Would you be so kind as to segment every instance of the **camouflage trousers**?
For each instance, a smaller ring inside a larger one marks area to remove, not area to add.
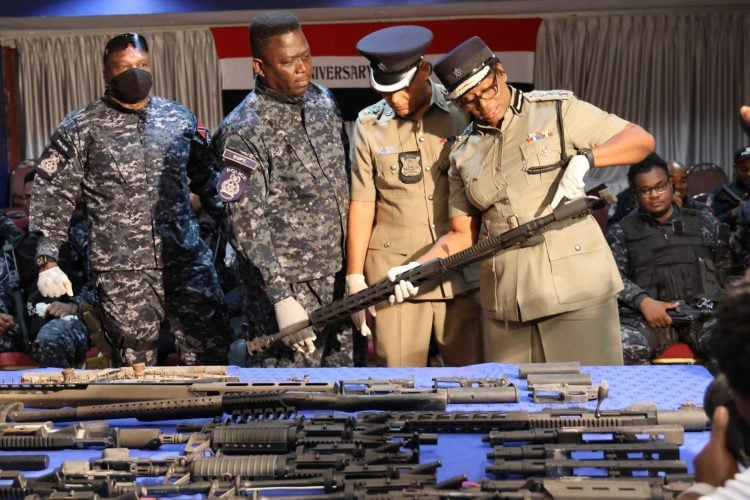
[[[241,366],[278,367],[329,367],[350,366],[354,364],[356,348],[358,366],[366,362],[366,351],[367,339],[356,333],[353,340],[352,324],[348,319],[313,330],[317,338],[315,342],[316,348],[314,354],[304,355],[279,342],[262,353],[249,357],[243,349],[244,341],[239,341],[233,347],[230,362]],[[258,276],[245,266],[245,271],[240,267],[239,278],[245,335],[249,339],[278,332],[273,304],[258,281]],[[305,309],[309,313],[344,296],[344,279],[343,272],[314,280],[290,284],[290,293]]]
[[[45,323],[37,334],[32,344],[32,350],[31,357],[37,361],[40,367],[50,367],[69,368],[79,366],[84,360],[88,345],[88,332],[83,322],[76,317],[69,318],[56,318]]]
[[[695,354],[701,358],[705,358],[706,348],[706,343],[714,323],[713,318],[707,321],[695,320],[685,323],[674,324],[666,328],[651,328],[641,314],[631,310],[620,309],[620,325],[623,348],[624,360],[626,365],[649,364],[654,357],[658,355],[668,347],[678,342],[683,342],[689,345]]]
[[[136,271],[113,271],[98,273],[95,280],[97,299],[104,330],[109,340],[115,347],[112,361],[115,366],[129,365],[140,362],[155,366],[157,358],[157,344],[160,326],[164,319],[168,320],[182,365],[225,364],[231,338],[231,331],[222,292],[214,268],[208,263],[197,261],[173,268]]]
[[[15,330],[10,331],[0,337],[0,352],[24,352],[30,356],[42,367],[48,367],[69,368],[79,366],[84,360],[85,354],[88,348],[88,333],[85,324],[75,317],[55,318],[45,322],[36,334],[30,349],[24,345],[21,334]]]

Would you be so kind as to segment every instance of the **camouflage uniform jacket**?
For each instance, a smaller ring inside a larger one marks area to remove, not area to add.
[[[206,160],[207,139],[198,127],[196,118],[185,106],[153,95],[145,108],[134,112],[123,108],[105,96],[89,105],[66,116],[51,138],[51,142],[40,158],[31,213],[31,228],[44,234],[36,254],[57,258],[61,243],[66,240],[69,218],[80,190],[90,230],[90,258],[93,271],[158,269],[191,261],[208,250],[200,236],[197,221],[191,208],[188,195],[191,191],[199,195],[204,206],[210,209],[219,205],[215,192],[216,172],[210,169]]]
[[[261,272],[263,282],[257,286],[264,287],[273,304],[291,295],[289,285],[333,275],[343,268],[345,231],[349,196],[347,170],[346,138],[341,117],[334,99],[326,88],[312,84],[300,99],[284,96],[256,81],[255,90],[225,118],[211,145],[212,156],[216,165],[222,168],[218,189],[224,203],[230,231],[231,243],[241,258]]]
[[[629,254],[628,243],[622,224],[619,222],[607,227],[606,237],[621,275],[624,287],[617,297],[620,304],[640,312],[640,304],[649,294],[633,280],[634,271]],[[718,277],[724,276],[731,265],[731,258],[728,247],[728,235],[727,227],[718,221],[709,210],[697,209],[695,212],[699,220],[701,237],[704,243],[710,250]],[[660,223],[641,211],[631,213],[626,217],[638,217],[641,223],[656,226],[674,227],[682,221],[682,210],[673,204],[673,213],[665,222]]]

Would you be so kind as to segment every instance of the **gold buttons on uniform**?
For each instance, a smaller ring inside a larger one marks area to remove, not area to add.
[[[384,247],[387,248],[389,248],[391,245],[390,241],[385,241],[384,243]]]
[[[582,247],[580,246],[582,245],[575,245],[575,247],[574,247],[576,251],[580,251]]]
[[[424,136],[420,136],[418,139],[419,142],[424,142],[425,140]]]
[[[393,164],[395,165],[392,165],[389,167],[391,171],[395,171],[397,167],[397,165]]]
[[[432,171],[431,170],[431,167],[427,166],[426,168],[425,166],[425,170],[428,172]]]
[[[430,200],[433,200],[433,195],[428,195],[428,199]]]

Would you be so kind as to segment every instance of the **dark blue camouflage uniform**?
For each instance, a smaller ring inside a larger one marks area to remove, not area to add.
[[[89,346],[88,332],[84,323],[77,317],[71,317],[47,319],[38,330],[31,346],[31,356],[43,367],[56,367],[65,368],[78,366],[82,363]],[[68,230],[68,239],[61,248],[59,265],[68,276],[73,286],[74,295],[70,300],[66,297],[60,298],[78,305],[82,302],[95,303],[95,296],[89,264],[89,241],[87,224],[81,216],[75,215]],[[58,299],[44,299],[44,302],[51,302]],[[35,305],[30,302],[29,307]]]
[[[266,87],[256,79],[256,88],[224,120],[211,145],[215,166],[222,169],[218,190],[224,201],[231,242],[238,256],[240,289],[247,338],[276,333],[277,329],[273,304],[292,296],[309,312],[344,296],[344,244],[349,195],[348,188],[346,138],[338,109],[329,91],[313,83],[301,98],[288,97]],[[232,362],[256,366],[349,366],[353,364],[352,329],[348,320],[316,331],[316,353],[305,357],[280,343],[253,359],[232,359]]]
[[[621,221],[608,227],[606,236],[621,275],[624,286],[618,297],[625,364],[646,364],[665,348],[679,340],[686,342],[700,355],[705,353],[705,342],[713,321],[696,320],[686,324],[676,323],[667,328],[653,328],[648,325],[639,308],[640,304],[649,294],[640,284],[634,281],[634,271],[629,253],[627,237]],[[728,247],[728,231],[726,226],[718,221],[708,209],[690,209],[698,217],[701,238],[712,257],[718,280],[722,282],[731,264],[731,259]],[[634,218],[641,224],[653,227],[674,227],[683,221],[683,210],[673,204],[673,213],[669,219],[660,223],[642,211],[638,210],[630,213],[626,218]],[[689,302],[693,297],[671,297],[653,296],[655,300],[670,301],[681,299]]]
[[[709,204],[718,220],[728,225],[731,229],[735,229],[736,225],[736,217],[731,214],[732,210],[738,206],[738,202],[734,199],[736,197],[745,200],[750,196],[750,187],[736,178],[735,180],[723,186],[720,186],[713,191],[710,197]],[[727,191],[732,192],[731,196]]]
[[[197,221],[189,201],[189,192],[198,194],[205,209],[213,215],[220,215],[219,201],[215,193],[216,174],[207,163],[207,139],[198,128],[195,116],[182,105],[156,96],[151,97],[147,106],[137,111],[128,110],[104,96],[86,107],[68,114],[55,132],[40,159],[31,212],[31,228],[43,233],[37,254],[56,258],[61,244],[66,239],[65,230],[79,190],[90,229],[90,260],[95,282],[97,300],[106,333],[116,346],[114,364],[155,363],[160,322],[168,318],[183,364],[221,364],[225,362],[230,333],[221,290],[211,259],[210,251],[200,237]]]

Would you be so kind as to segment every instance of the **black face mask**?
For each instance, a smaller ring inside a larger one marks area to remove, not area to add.
[[[124,72],[119,74],[111,79],[109,83],[109,94],[118,101],[129,104],[133,104],[142,100],[147,97],[152,85],[152,77],[151,73],[139,68],[131,68]]]

